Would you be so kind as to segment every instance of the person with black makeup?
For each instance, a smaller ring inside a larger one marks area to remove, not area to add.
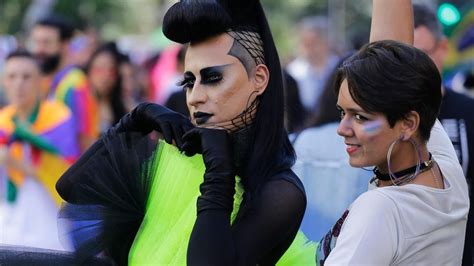
[[[156,104],[146,103],[139,105],[87,151],[81,159],[63,175],[57,184],[57,190],[68,203],[60,216],[72,226],[78,257],[87,257],[101,252],[121,265],[167,264],[216,265],[269,265],[279,263],[289,264],[314,262],[314,245],[304,246],[305,238],[299,234],[295,243],[299,247],[283,256],[297,235],[306,204],[305,192],[299,179],[291,170],[295,156],[284,127],[283,117],[283,82],[279,59],[263,9],[258,0],[234,1],[181,1],[173,5],[166,13],[163,24],[164,34],[171,40],[188,45],[185,57],[183,81],[179,82],[185,91],[190,119]],[[146,135],[155,129],[166,142],[160,141],[156,146]]]

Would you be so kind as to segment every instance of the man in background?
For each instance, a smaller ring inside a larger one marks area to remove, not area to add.
[[[44,77],[42,86],[44,96],[64,103],[70,108],[77,127],[77,137],[82,153],[94,142],[98,135],[98,126],[97,105],[91,92],[89,84],[85,75],[82,70],[77,67],[70,64],[69,59],[69,47],[70,41],[74,34],[74,27],[68,21],[61,17],[57,16],[49,16],[37,22],[32,29],[30,35],[31,47],[31,51],[40,62],[42,72]]]
[[[298,31],[298,42],[300,54],[297,58],[288,65],[287,70],[290,75],[296,80],[298,84],[301,101],[308,113],[313,113],[316,108],[316,104],[323,89],[324,84],[332,70],[338,61],[338,57],[331,52],[328,41],[328,26],[326,17],[307,17],[300,22]]]
[[[463,258],[463,265],[473,265],[472,260],[473,253],[472,248],[474,233],[474,217],[472,209],[473,203],[473,198],[472,191],[474,172],[474,117],[472,114],[474,111],[474,99],[462,94],[455,92],[444,85],[441,89],[443,97],[439,118],[452,142],[465,175],[469,186],[470,192],[471,209],[469,213],[466,234],[465,244]],[[414,37],[414,46],[423,51],[434,61],[440,72],[442,72],[444,62],[448,53],[448,40],[444,35],[440,24],[436,16],[435,12],[426,6],[414,4],[414,11],[415,26]]]

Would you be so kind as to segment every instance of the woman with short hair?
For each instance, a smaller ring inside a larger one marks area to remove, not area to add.
[[[353,56],[345,61],[338,71],[335,87],[338,98],[337,106],[341,115],[341,122],[337,131],[344,139],[351,166],[356,167],[374,166],[375,175],[370,184],[371,188],[356,199],[344,213],[333,228],[322,240],[317,253],[317,263],[329,265],[364,264],[385,265],[411,265],[415,264],[454,265],[461,264],[469,201],[466,181],[451,144],[440,124],[436,121],[441,103],[441,78],[435,65],[427,55],[414,47],[398,42],[385,40],[368,44]]]

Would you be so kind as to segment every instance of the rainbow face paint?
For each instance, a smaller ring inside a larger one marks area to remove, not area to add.
[[[370,136],[374,136],[378,134],[380,132],[383,125],[383,121],[379,119],[378,120],[370,121],[365,122],[363,126],[363,130],[366,135]]]

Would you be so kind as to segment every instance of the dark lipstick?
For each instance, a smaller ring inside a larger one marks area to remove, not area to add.
[[[193,116],[195,120],[197,125],[200,125],[206,123],[213,115],[213,114],[202,112],[195,112],[194,111]]]

